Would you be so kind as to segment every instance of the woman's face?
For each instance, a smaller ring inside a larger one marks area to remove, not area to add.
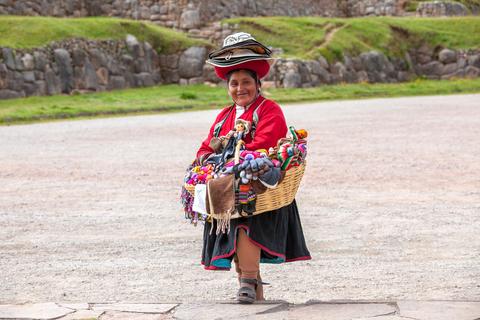
[[[232,74],[228,83],[228,91],[233,100],[237,105],[245,107],[255,100],[258,89],[257,84],[254,78],[247,72],[243,70],[239,70]]]

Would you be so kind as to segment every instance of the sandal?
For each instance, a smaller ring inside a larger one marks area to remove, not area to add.
[[[240,284],[241,286],[237,294],[237,300],[241,303],[248,304],[252,304],[256,299],[256,291],[258,284],[257,280],[255,279],[245,278],[241,278],[240,280]],[[249,285],[254,285],[254,287],[253,287]]]

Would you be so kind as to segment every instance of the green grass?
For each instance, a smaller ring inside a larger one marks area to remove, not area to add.
[[[0,47],[8,47],[18,49],[41,47],[53,41],[60,41],[71,38],[81,38],[95,40],[124,39],[128,33],[137,37],[141,41],[148,41],[156,49],[158,53],[173,53],[195,45],[203,45],[210,46],[208,42],[188,38],[184,33],[174,31],[151,23],[122,19],[100,17],[82,18],[25,17],[11,16],[0,16]]]
[[[358,55],[359,53],[371,50],[378,50],[390,57],[403,56],[408,49],[426,43],[434,47],[441,46],[455,49],[480,48],[480,17],[469,16],[469,17],[436,18],[392,17],[368,17],[343,19],[337,18],[305,17],[272,17],[250,18],[237,18],[224,20],[224,23],[233,24],[238,24],[240,30],[251,33],[258,40],[270,46],[284,49],[284,57],[295,57],[305,59],[315,59],[321,54],[330,61],[342,59],[342,54]],[[329,42],[326,37],[331,30],[336,30]]]
[[[120,91],[67,96],[36,97],[8,100],[0,100],[0,124],[5,125],[9,124],[34,122],[57,119],[78,118],[145,113],[172,112],[218,108],[228,105],[230,101],[225,88],[200,85],[186,86],[168,85],[147,88],[120,90]],[[480,79],[459,79],[446,81],[418,80],[406,83],[394,84],[349,84],[303,89],[272,89],[264,90],[264,95],[280,103],[310,101],[408,96],[465,93],[480,93]]]

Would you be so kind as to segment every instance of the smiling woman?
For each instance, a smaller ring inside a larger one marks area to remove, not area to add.
[[[236,104],[236,105],[244,107],[252,103],[257,97],[260,92],[260,88],[261,84],[259,79],[257,77],[256,73],[248,69],[232,70],[227,74],[227,78],[228,90],[229,95]]]
[[[226,38],[222,48],[211,53],[207,62],[213,65],[218,76],[227,81],[229,96],[233,99],[233,104],[223,109],[216,118],[206,138],[202,143],[197,153],[195,164],[214,169],[213,178],[205,188],[197,188],[193,208],[207,212],[219,213],[215,219],[206,219],[203,239],[202,262],[206,270],[229,270],[234,260],[240,287],[237,293],[237,300],[241,303],[252,303],[258,300],[264,300],[263,285],[259,269],[260,263],[278,263],[311,259],[310,254],[306,246],[298,211],[295,201],[285,206],[254,216],[256,191],[252,190],[254,183],[241,175],[220,175],[220,170],[227,168],[226,162],[235,154],[235,164],[240,164],[263,159],[253,159],[253,152],[262,153],[276,146],[278,141],[287,135],[287,127],[285,117],[278,103],[262,97],[260,80],[268,74],[270,67],[271,51],[246,33],[237,33]],[[259,161],[257,167],[258,177],[257,183],[264,188],[273,188],[278,184],[280,177],[280,167],[265,165]],[[208,199],[209,209],[203,210],[202,206],[197,206],[199,198]],[[236,219],[231,219],[233,212],[238,212],[243,217]],[[240,156],[239,151],[243,144],[244,150]],[[188,194],[182,200],[188,201]]]

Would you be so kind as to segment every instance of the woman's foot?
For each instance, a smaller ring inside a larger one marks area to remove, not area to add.
[[[239,303],[250,304],[254,303],[257,298],[256,291],[258,287],[258,284],[257,279],[244,278],[240,278],[240,288],[238,291],[237,296],[237,300]]]

